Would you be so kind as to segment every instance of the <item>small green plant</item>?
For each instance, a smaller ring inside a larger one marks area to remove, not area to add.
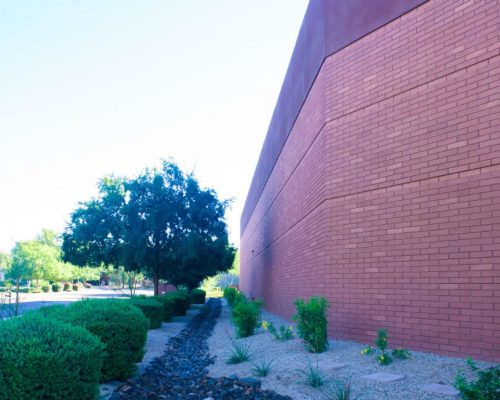
[[[261,307],[261,303],[253,301],[248,301],[241,301],[233,308],[232,315],[232,320],[235,325],[238,337],[242,338],[247,337],[253,335],[254,331],[258,326],[260,318]]]
[[[275,360],[270,360],[266,361],[266,360],[258,363],[254,363],[253,365],[253,369],[252,369],[254,373],[257,377],[267,377],[271,370],[271,366],[274,361]]]
[[[407,350],[402,348],[392,349],[392,355],[396,358],[404,360],[407,359],[411,358],[411,353]]]
[[[392,359],[387,353],[383,353],[376,357],[378,363],[381,365],[385,366],[390,364],[392,363]]]
[[[323,390],[324,394],[327,400],[354,400],[352,393],[351,382],[350,380],[342,381],[337,380]]]
[[[48,285],[43,285],[41,288],[42,292],[47,293],[51,291],[51,286],[47,284]]]
[[[374,349],[370,346],[369,345],[367,346],[361,350],[361,354],[364,355],[370,355],[374,353]]]
[[[460,393],[463,400],[498,400],[500,392],[500,365],[485,369],[478,368],[474,361],[470,357],[467,361],[468,367],[477,375],[478,379],[470,382],[466,380],[461,370],[455,378],[455,387]]]
[[[72,290],[75,291],[79,291],[80,287],[78,284],[73,284],[72,286]]]
[[[243,342],[238,342],[234,340],[226,328],[226,332],[232,344],[232,350],[230,358],[227,361],[228,364],[238,364],[250,360],[251,356],[251,346]]]
[[[271,321],[263,321],[261,325],[264,330],[269,331],[277,341],[286,341],[292,339],[294,336],[293,331],[293,327],[291,326],[287,327],[281,324],[278,331]]]
[[[304,375],[306,383],[309,385],[314,388],[318,388],[320,387],[325,383],[325,379],[319,369],[317,365],[315,367],[310,364],[309,364],[307,368],[299,371]]]
[[[319,353],[325,351],[328,345],[327,326],[326,312],[328,305],[327,300],[322,297],[311,297],[307,303],[302,299],[295,300],[294,305],[295,303],[297,313],[293,317],[297,324],[298,334],[303,340],[310,352]]]
[[[392,358],[387,354],[385,352],[388,343],[387,336],[387,332],[386,328],[382,328],[377,331],[377,338],[375,339],[375,343],[381,352],[381,354],[376,358],[378,363],[381,365],[388,365],[392,363]]]
[[[230,306],[232,306],[236,297],[239,292],[236,288],[230,287],[226,287],[225,289],[224,287],[223,295],[224,297],[227,301]]]

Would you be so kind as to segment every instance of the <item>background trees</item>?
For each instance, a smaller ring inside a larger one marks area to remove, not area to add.
[[[63,247],[64,259],[78,265],[105,265],[124,266],[127,271],[143,271],[152,278],[157,294],[159,280],[164,279],[177,286],[185,285],[191,288],[197,287],[205,277],[230,269],[236,250],[228,242],[227,226],[224,217],[229,202],[219,200],[214,190],[201,188],[198,182],[192,174],[185,174],[174,162],[164,161],[160,169],[148,170],[133,179],[107,177],[102,180],[98,197],[82,204],[71,216],[71,220],[63,236]]]

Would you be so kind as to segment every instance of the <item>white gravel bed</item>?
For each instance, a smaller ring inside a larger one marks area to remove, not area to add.
[[[360,399],[379,400],[427,400],[450,399],[454,397],[426,393],[421,387],[429,384],[438,383],[453,386],[455,376],[460,369],[468,370],[464,359],[452,358],[429,353],[413,352],[410,360],[394,360],[391,365],[382,366],[377,363],[374,354],[366,356],[359,354],[365,345],[353,342],[331,340],[327,351],[320,354],[310,354],[298,338],[283,342],[276,341],[271,334],[261,329],[253,336],[237,341],[243,341],[251,346],[251,361],[233,365],[226,364],[232,349],[231,341],[227,334],[226,330],[235,338],[235,331],[230,321],[231,311],[228,306],[224,306],[213,335],[209,339],[210,355],[216,357],[215,363],[209,367],[210,376],[216,377],[236,374],[240,377],[254,376],[252,363],[258,363],[264,360],[273,360],[271,371],[267,377],[261,378],[263,388],[273,390],[280,394],[289,396],[296,400],[315,399],[325,398],[321,388],[315,389],[305,383],[305,375],[299,370],[307,370],[309,365],[317,366],[327,381],[342,380],[351,380],[354,398],[360,394]],[[390,383],[379,383],[366,380],[363,376],[379,372],[383,372],[405,376],[403,380]],[[272,321],[278,330],[280,324],[295,326],[263,310],[262,320]],[[348,364],[344,368],[334,369],[340,364]],[[488,363],[478,362],[479,366],[488,367]]]

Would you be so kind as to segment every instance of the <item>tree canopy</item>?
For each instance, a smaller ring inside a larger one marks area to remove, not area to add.
[[[105,265],[124,266],[127,271],[144,271],[154,280],[156,294],[159,280],[163,279],[177,286],[185,285],[191,288],[197,287],[204,278],[229,269],[234,261],[235,249],[229,244],[225,213],[230,202],[219,200],[214,190],[201,188],[193,174],[186,174],[172,161],[164,161],[160,169],[147,170],[133,179],[106,177],[100,183],[98,197],[83,203],[73,213],[63,237],[63,249],[64,259],[78,265]]]

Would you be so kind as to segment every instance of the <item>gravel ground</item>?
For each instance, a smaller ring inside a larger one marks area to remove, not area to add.
[[[227,331],[235,338],[234,328],[230,322],[231,312],[229,306],[224,306],[218,323],[208,342],[211,355],[216,357],[214,364],[209,367],[210,376],[225,376],[237,373],[240,377],[253,375],[253,363],[258,363],[264,360],[273,360],[271,373],[266,377],[261,379],[263,388],[275,391],[280,394],[289,396],[296,400],[315,399],[325,398],[321,388],[317,389],[308,386],[304,381],[304,374],[299,370],[305,370],[310,365],[317,366],[327,380],[331,382],[335,380],[351,380],[354,397],[361,394],[361,399],[378,400],[428,400],[449,399],[453,397],[426,393],[421,387],[434,382],[453,386],[455,376],[459,369],[466,368],[465,360],[418,352],[412,352],[412,358],[408,360],[394,360],[393,364],[381,367],[376,361],[374,355],[363,356],[359,353],[365,346],[361,344],[347,341],[331,341],[328,351],[317,355],[307,352],[299,339],[294,339],[284,342],[277,341],[268,333],[260,329],[254,336],[237,341],[244,341],[251,346],[252,357],[250,362],[234,365],[227,364],[232,347]],[[380,372],[404,375],[404,380],[386,384],[368,381],[363,376]],[[272,321],[277,328],[281,324],[292,325],[268,312],[262,311],[262,319]],[[335,369],[340,364],[348,364],[345,368]],[[479,366],[486,367],[490,364],[478,362]]]
[[[235,377],[224,377],[215,379],[207,375],[207,367],[212,361],[208,351],[207,339],[211,335],[221,308],[219,300],[210,299],[207,303],[180,333],[169,340],[162,355],[154,360],[147,368],[143,374],[124,383],[113,393],[111,400],[141,400],[146,399],[157,400],[161,399],[174,400],[291,400],[287,397],[281,396],[273,392],[260,389],[260,381],[253,379],[239,379]]]

